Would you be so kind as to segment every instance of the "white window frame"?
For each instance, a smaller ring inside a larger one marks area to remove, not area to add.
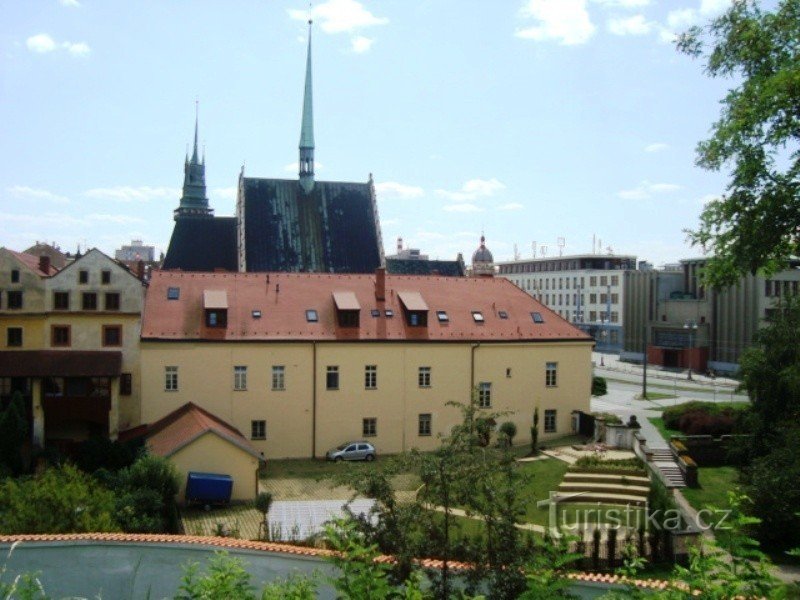
[[[372,390],[377,389],[377,365],[365,365],[365,380],[364,382],[366,390]]]
[[[285,391],[286,388],[285,383],[285,366],[281,365],[272,365],[272,383],[271,387],[272,391]]]
[[[546,409],[544,412],[544,433],[557,433],[557,409]]]
[[[432,434],[432,413],[420,413],[418,416],[418,436],[423,437],[430,437]]]
[[[179,387],[178,372],[178,366],[165,366],[165,391],[178,391]]]
[[[546,387],[557,387],[558,383],[558,362],[547,362],[545,372],[545,383]]]
[[[247,391],[247,366],[238,365],[234,367],[234,378],[233,387],[234,391]]]
[[[420,366],[418,369],[418,387],[423,388],[431,388],[431,367],[427,366]]]
[[[480,382],[478,385],[478,408],[491,408],[492,394],[491,386],[492,386],[491,382]]]
[[[368,418],[362,418],[362,437],[373,437],[377,436],[377,417],[370,417]]]

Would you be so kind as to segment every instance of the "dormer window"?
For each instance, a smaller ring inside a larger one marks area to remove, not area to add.
[[[354,293],[349,291],[337,291],[333,293],[333,298],[336,309],[338,325],[341,327],[356,328],[360,326],[360,305]]]
[[[419,292],[400,291],[397,295],[401,303],[406,321],[409,326],[416,327],[426,327],[428,323],[428,307],[424,300]]]
[[[227,293],[223,290],[204,290],[203,297],[205,316],[205,323],[208,328],[227,328],[227,316],[228,310]]]

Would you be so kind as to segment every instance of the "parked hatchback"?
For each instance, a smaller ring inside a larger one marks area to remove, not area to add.
[[[337,461],[348,460],[358,460],[373,461],[376,457],[376,452],[373,445],[364,441],[358,441],[356,442],[348,442],[328,451],[325,457],[329,460]]]

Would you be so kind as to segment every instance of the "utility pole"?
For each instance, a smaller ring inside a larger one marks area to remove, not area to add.
[[[648,337],[648,326],[645,321],[644,330],[644,343],[643,366],[642,391],[642,399],[647,400],[647,369],[648,359],[647,355]]]

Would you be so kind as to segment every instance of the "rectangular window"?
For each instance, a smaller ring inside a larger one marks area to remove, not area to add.
[[[377,418],[364,418],[362,422],[362,435],[365,437],[373,437],[377,435]]]
[[[531,315],[533,322],[537,324],[541,324],[545,322],[540,312],[532,312]]]
[[[418,374],[418,383],[419,387],[427,388],[431,386],[431,367],[419,367]]]
[[[484,315],[483,317],[482,312],[478,311],[472,311],[472,316],[474,321],[481,324],[485,322]]]
[[[104,270],[102,271],[101,272],[101,283],[105,285],[106,285],[110,284],[111,280],[111,271],[109,270]]]
[[[618,323],[619,319],[619,315],[618,312],[613,312],[613,310],[610,314],[610,322],[613,323]]]
[[[385,309],[384,314],[386,318],[392,318],[394,315],[394,311],[391,309]]]
[[[326,374],[326,390],[339,390],[339,366],[328,366]]]
[[[600,285],[603,286],[607,286],[608,284],[608,277],[606,276],[601,276],[600,279]]]
[[[365,365],[365,389],[377,389],[377,365]]]
[[[443,310],[438,310],[440,311],[436,311],[438,321],[444,323],[448,322],[449,318],[447,312]]]
[[[132,373],[121,373],[120,378],[120,396],[130,396],[132,393]]]
[[[557,430],[557,411],[553,409],[549,409],[544,411],[544,433],[555,433]]]
[[[596,276],[590,276],[589,281],[590,288],[596,286],[597,282],[597,280]]]
[[[21,347],[23,344],[23,331],[21,327],[7,327],[7,346],[12,347]]]
[[[206,326],[210,328],[227,328],[227,309],[218,309],[216,310],[206,310]]]
[[[614,304],[618,304],[619,302],[619,295],[616,293],[612,293],[611,296],[611,303]]]
[[[122,325],[103,325],[102,330],[102,346],[122,346]]]
[[[178,287],[169,287],[167,291],[167,299],[170,300],[178,300],[180,297],[180,288]]]
[[[19,283],[20,279],[20,271],[17,269],[12,269],[10,275],[11,280],[10,278],[11,283]]]
[[[501,310],[499,311],[498,312],[498,317],[501,319],[506,320],[508,319],[508,315],[507,311]]]
[[[165,391],[178,391],[178,366],[165,366]]]
[[[418,436],[432,436],[432,415],[429,413],[424,413],[419,415],[418,422]]]
[[[118,311],[120,308],[120,293],[105,293],[105,302],[104,306],[106,311]]]
[[[251,440],[266,440],[266,420],[251,420]]]
[[[272,391],[281,391],[285,390],[285,366],[272,366]]]
[[[478,388],[478,408],[491,408],[491,382],[480,382]]]
[[[51,325],[51,346],[56,347],[68,347],[71,343],[71,329],[69,325]]]
[[[618,286],[619,284],[619,276],[617,275],[612,275],[611,278],[611,285],[614,286]]]
[[[78,276],[79,274],[78,279],[80,284],[87,284],[89,279],[89,275],[88,271],[84,270],[80,270]]]
[[[247,389],[247,366],[234,366],[234,391],[243,391]]]
[[[93,292],[83,292],[82,295],[82,310],[97,310],[97,294]]]
[[[23,303],[23,295],[22,291],[8,291],[7,294],[7,309],[22,309]]]
[[[69,310],[69,292],[54,292],[53,299],[54,310]]]
[[[546,387],[555,387],[557,384],[557,362],[546,362]]]
[[[376,318],[380,317],[380,310],[378,309],[371,309],[371,311],[370,312],[372,317]]]
[[[597,312],[595,311],[590,311],[589,314],[589,318],[590,322],[593,322],[597,320]]]

